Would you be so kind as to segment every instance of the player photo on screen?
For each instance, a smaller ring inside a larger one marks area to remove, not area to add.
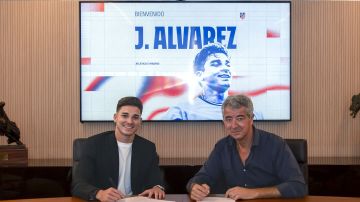
[[[138,96],[144,104],[142,120],[149,121],[222,121],[221,105],[228,95],[245,94],[253,99],[255,120],[290,120],[291,111],[290,96],[291,61],[290,56],[290,2],[225,2],[80,2],[81,81],[81,121],[111,121],[113,116],[117,100],[125,96]]]
[[[195,56],[193,67],[193,72],[199,85],[195,93],[189,101],[181,103],[169,108],[166,115],[162,118],[165,120],[222,120],[221,106],[228,94],[232,79],[231,59],[226,48],[221,43],[212,43],[203,47],[203,49]],[[263,119],[262,115],[258,113],[255,113],[255,119]]]

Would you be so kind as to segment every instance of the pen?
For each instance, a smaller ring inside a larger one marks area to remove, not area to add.
[[[110,183],[113,188],[117,189],[117,185],[113,182],[115,181],[110,177],[108,178]],[[127,197],[118,190],[120,193],[119,193],[121,196],[120,200],[121,198],[125,198]]]

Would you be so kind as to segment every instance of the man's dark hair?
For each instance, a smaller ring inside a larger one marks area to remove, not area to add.
[[[143,105],[140,99],[136,97],[128,96],[129,97],[124,97],[119,100],[117,105],[116,112],[118,112],[119,111],[121,107],[126,106],[133,106],[137,107],[140,111],[140,115],[141,113],[142,115]]]
[[[217,42],[216,43],[212,43],[205,46],[202,49],[196,56],[194,60],[194,73],[198,71],[204,71],[204,65],[206,62],[208,56],[212,54],[218,53],[222,53],[229,57],[228,52],[228,50],[221,44]]]

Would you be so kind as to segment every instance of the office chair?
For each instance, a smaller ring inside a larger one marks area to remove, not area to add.
[[[305,180],[305,181],[308,185],[308,164],[307,145],[307,140],[305,139],[285,139],[285,140],[292,152],[299,165],[299,166],[303,173]]]
[[[86,138],[76,138],[78,139],[74,139],[73,144],[73,163],[71,171],[71,176],[73,180],[75,172],[75,171],[77,168],[79,163],[83,148],[86,142]]]

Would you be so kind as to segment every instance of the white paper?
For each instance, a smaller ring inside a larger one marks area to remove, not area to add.
[[[154,199],[146,197],[140,196],[135,196],[133,197],[125,198],[117,201],[120,202],[174,202],[176,201],[160,200]]]
[[[229,198],[221,197],[206,197],[200,202],[218,202],[216,201],[223,202],[235,202],[235,200]]]

